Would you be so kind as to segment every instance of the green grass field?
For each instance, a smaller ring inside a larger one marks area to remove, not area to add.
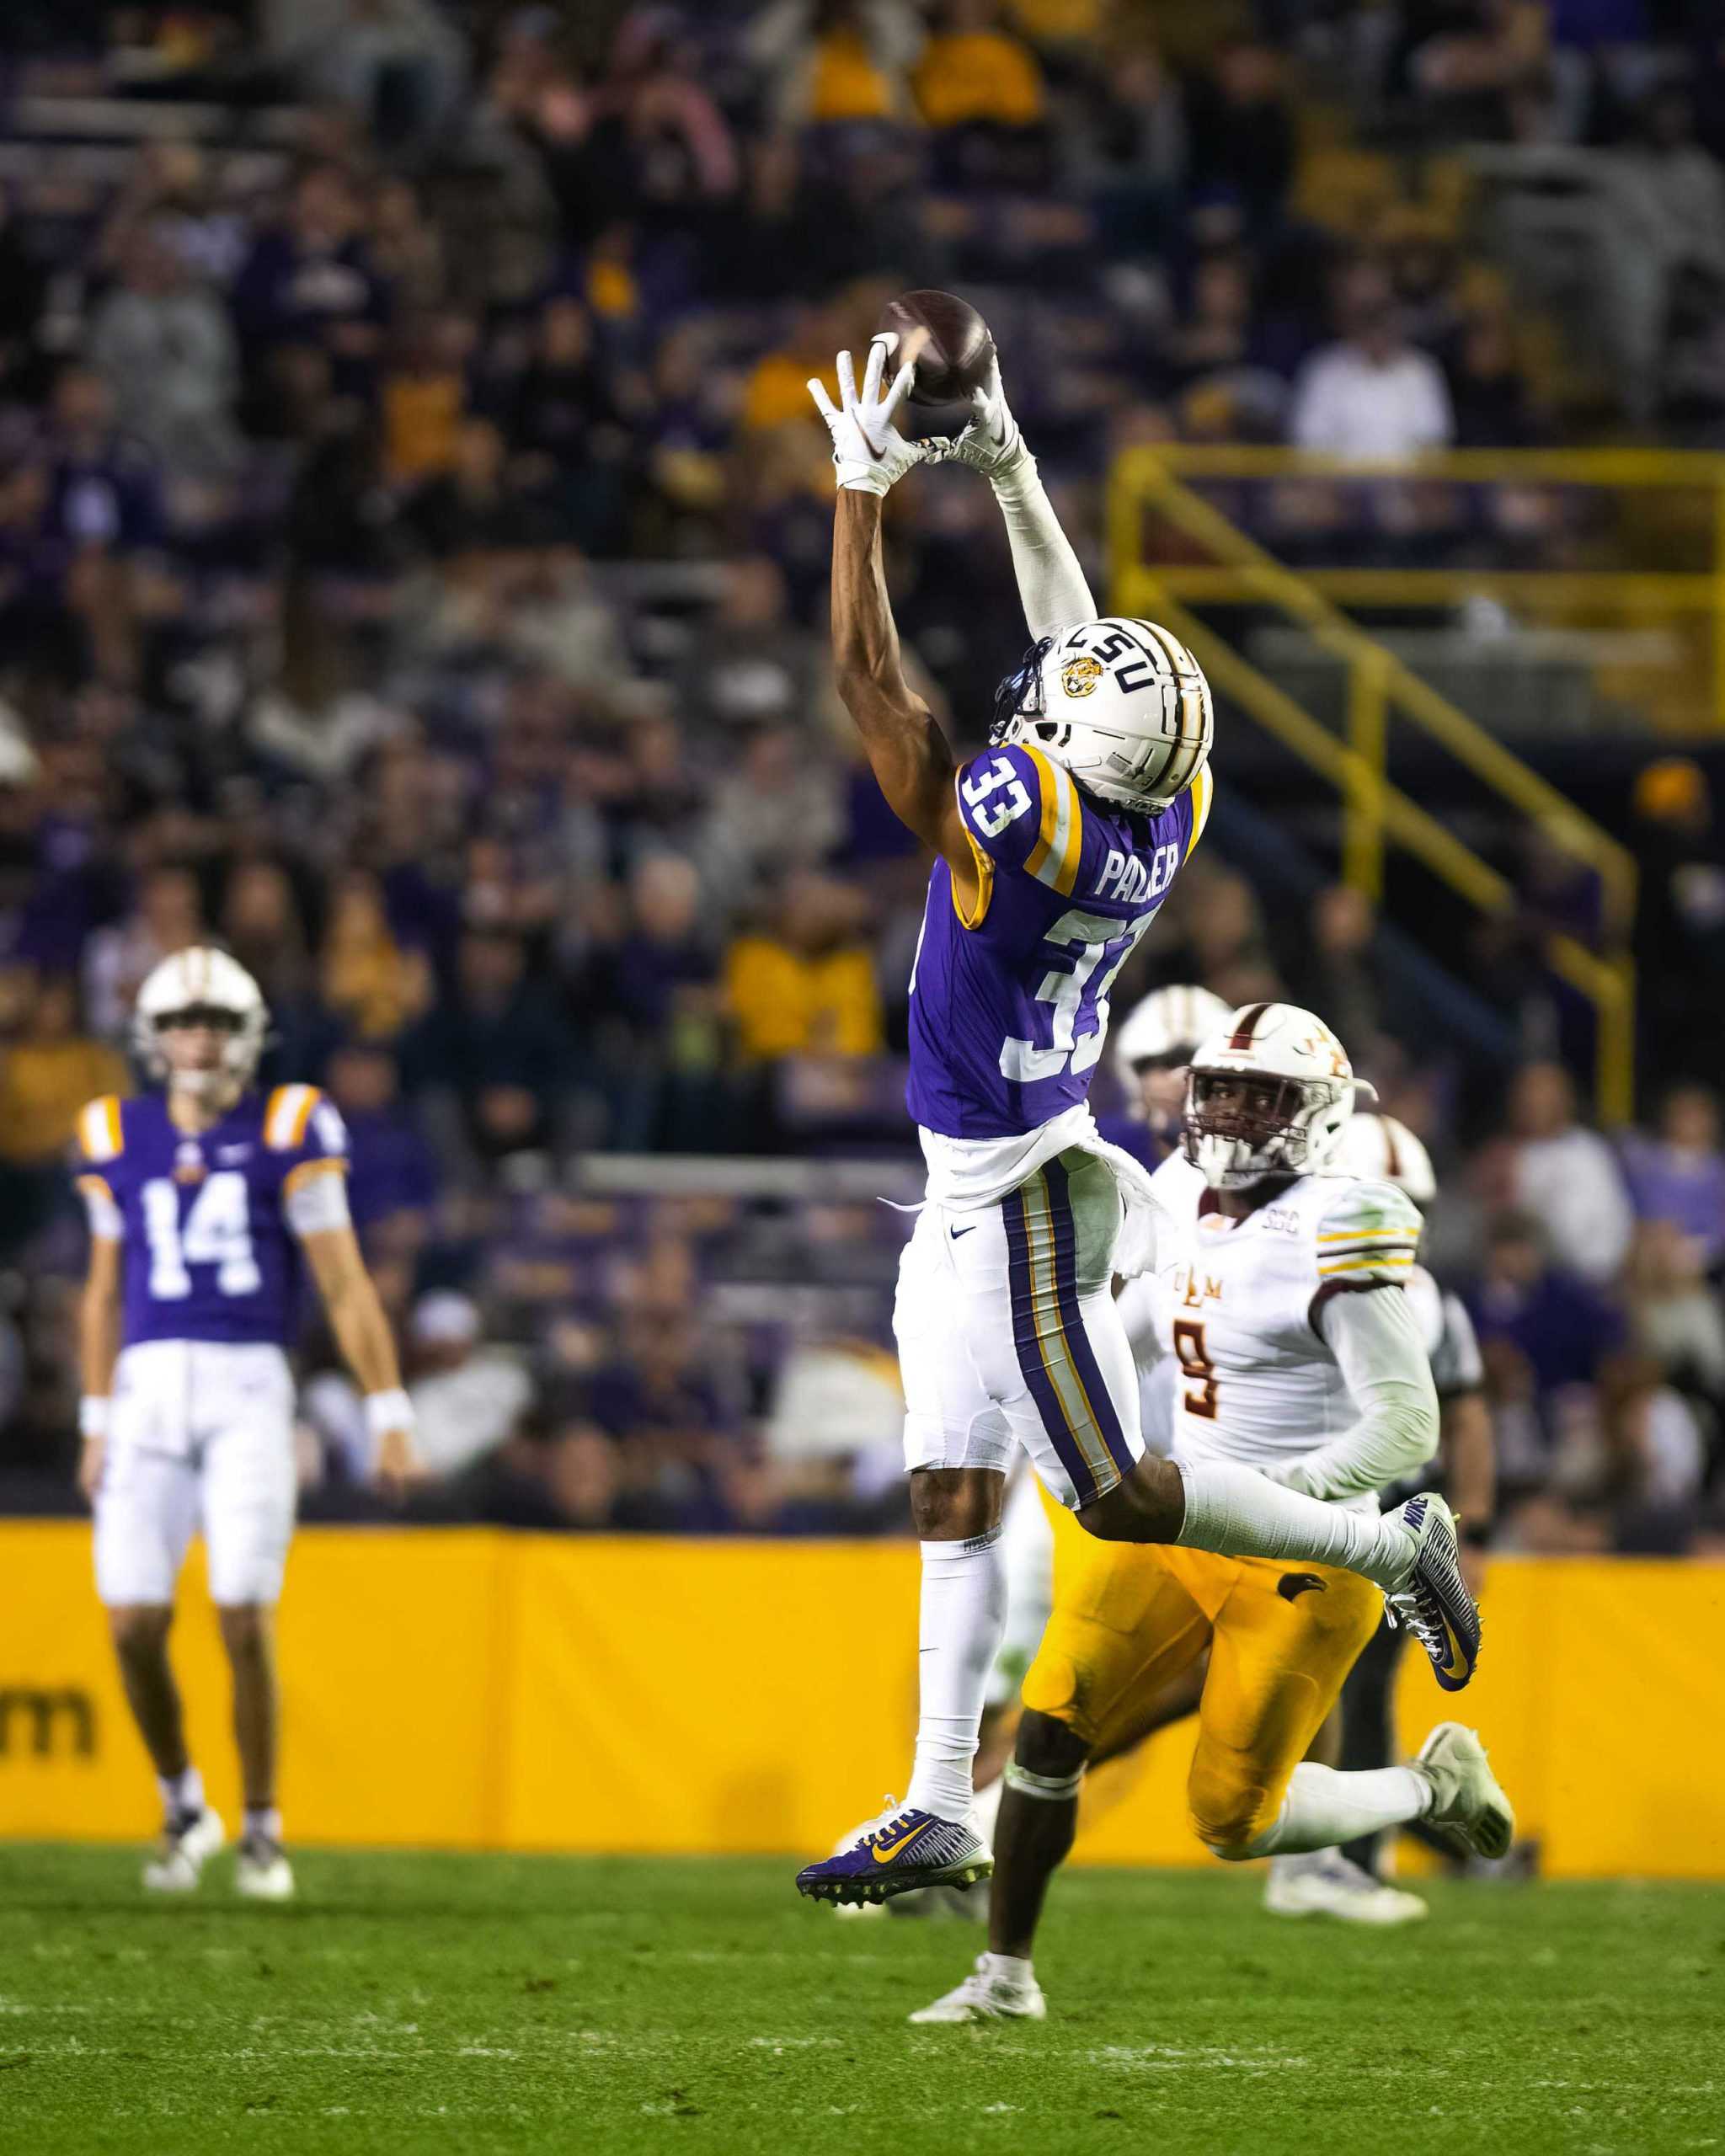
[[[1439,1886],[1428,1924],[1381,1936],[1263,1918],[1253,1878],[1232,1874],[1071,1873],[1059,1881],[1039,1967],[1051,2002],[1045,2025],[911,2031],[902,2017],[960,1977],[980,1940],[964,1922],[843,1922],[795,1898],[784,1863],[302,1854],[302,1899],[282,1910],[236,1904],[220,1859],[194,1901],[146,1906],[132,1851],[0,1848],[0,2148],[42,2156],[202,2156],[206,2151],[397,2156],[398,2152],[675,2151],[966,2156],[975,2151],[1159,2151],[1159,2156],[1472,2151],[1679,2152],[1725,2148],[1725,1890],[1672,1886]]]

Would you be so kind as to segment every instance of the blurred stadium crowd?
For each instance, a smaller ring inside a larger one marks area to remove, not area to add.
[[[77,1107],[120,1086],[130,996],[156,958],[214,934],[258,975],[280,1030],[273,1070],[327,1085],[353,1132],[355,1209],[406,1344],[434,1481],[420,1513],[547,1525],[804,1532],[900,1526],[889,1289],[915,1176],[898,1086],[922,872],[852,751],[830,687],[822,627],[831,470],[804,386],[906,285],[956,285],[984,298],[1018,412],[1084,547],[1098,551],[1102,474],[1124,445],[1247,438],[1375,452],[1557,442],[1603,410],[1694,445],[1725,427],[1725,42],[1711,0],[787,0],[691,8],[295,0],[127,6],[8,0],[0,137],[0,1503],[68,1503],[76,1421],[69,1305],[82,1246],[61,1163]],[[1643,771],[1633,800],[1643,886],[1646,1129],[1605,1139],[1578,1119],[1565,1027],[1512,932],[1477,968],[1530,1059],[1507,1085],[1432,1052],[1424,1013],[1363,900],[1338,887],[1290,915],[1224,857],[1199,857],[1114,1000],[1190,978],[1236,1001],[1284,990],[1321,1011],[1439,1159],[1431,1258],[1475,1310],[1502,1450],[1502,1540],[1519,1547],[1686,1550],[1725,1529],[1725,1180],[1717,1012],[1696,1013],[1695,983],[1725,978],[1725,857],[1702,768],[1667,757]],[[1613,264],[1618,367],[1580,387],[1503,268],[1468,259],[1443,178],[1458,142],[1535,150],[1572,174]],[[932,702],[971,741],[1022,629],[987,491],[948,471],[894,505],[896,604]],[[306,1391],[307,1509],[364,1511],[365,1438],[351,1395],[328,1374]],[[1423,192],[1371,148],[1390,135],[1429,157]],[[1528,863],[1529,914],[1571,905]]]

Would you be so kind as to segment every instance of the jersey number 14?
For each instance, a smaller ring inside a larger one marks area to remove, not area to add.
[[[211,1173],[201,1184],[183,1222],[179,1216],[179,1188],[168,1177],[153,1178],[142,1185],[141,1201],[150,1261],[149,1294],[156,1300],[174,1301],[189,1297],[192,1286],[189,1265],[215,1265],[217,1291],[235,1297],[257,1292],[261,1283],[250,1233],[246,1180],[240,1171],[225,1171]]]

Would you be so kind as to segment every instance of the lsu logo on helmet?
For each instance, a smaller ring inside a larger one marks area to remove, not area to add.
[[[1066,696],[1076,698],[1091,696],[1103,678],[1104,670],[1099,661],[1088,654],[1078,654],[1066,660],[1060,670],[1061,686]]]

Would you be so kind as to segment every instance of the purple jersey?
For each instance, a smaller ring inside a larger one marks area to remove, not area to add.
[[[1161,906],[1202,830],[1210,792],[1207,770],[1167,808],[1146,815],[1116,808],[1081,790],[1038,748],[1016,745],[985,751],[957,774],[958,800],[981,884],[973,915],[961,915],[948,863],[934,864],[911,984],[909,1111],[920,1125],[947,1137],[983,1140],[1028,1134],[1086,1099],[1107,1033],[1109,990],[1114,978]]]
[[[110,1097],[91,1103],[78,1118],[79,1184],[89,1206],[93,1232],[122,1241],[123,1346],[163,1340],[288,1346],[297,1331],[301,1261],[297,1241],[286,1217],[287,1198],[305,1179],[345,1168],[346,1138],[339,1113],[311,1086],[287,1086],[269,1094],[247,1093],[213,1127],[193,1139],[176,1129],[159,1094],[123,1101]]]

